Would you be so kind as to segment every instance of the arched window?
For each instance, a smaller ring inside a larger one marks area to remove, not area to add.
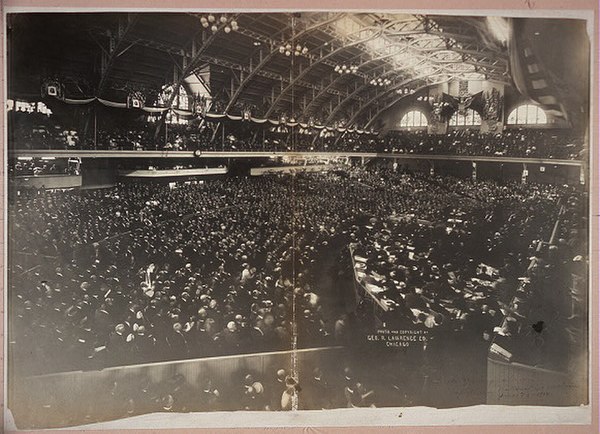
[[[531,104],[525,104],[517,107],[512,111],[510,113],[507,120],[507,125],[535,125],[546,124],[548,123],[546,113],[538,106]]]
[[[400,123],[400,127],[404,128],[411,127],[427,127],[428,123],[427,119],[424,113],[418,110],[414,110],[406,113],[401,119]]]
[[[465,115],[459,114],[458,111],[454,113],[449,122],[449,126],[477,126],[481,125],[481,117],[478,112],[472,109],[468,109]]]

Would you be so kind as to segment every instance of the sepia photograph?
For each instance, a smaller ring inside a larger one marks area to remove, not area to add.
[[[24,430],[63,428],[98,429],[192,427],[418,425],[417,416],[445,424],[518,423],[499,414],[518,409],[520,423],[591,423],[592,389],[591,304],[592,231],[595,140],[592,98],[594,15],[584,13],[387,11],[373,10],[271,11],[211,10],[169,11],[5,11],[5,166],[5,428]],[[474,410],[490,411],[483,416],[457,412]]]

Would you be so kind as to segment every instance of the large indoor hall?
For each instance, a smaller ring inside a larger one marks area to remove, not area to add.
[[[289,412],[312,417],[386,408],[444,410],[483,405],[575,407],[589,405],[589,373],[590,43],[585,19],[444,15],[382,12],[214,12],[14,13],[7,14],[7,314],[8,406],[18,429],[114,426],[133,421],[144,428],[144,417],[181,417],[216,413],[225,425],[233,414]]]

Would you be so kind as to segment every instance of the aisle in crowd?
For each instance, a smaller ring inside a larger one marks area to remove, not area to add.
[[[439,406],[468,395],[483,402],[481,381],[490,339],[504,315],[511,314],[507,304],[521,276],[545,276],[533,282],[537,291],[549,277],[581,275],[581,261],[585,261],[585,224],[576,216],[584,198],[571,187],[467,180],[444,176],[402,173],[375,165],[317,174],[225,178],[200,185],[121,184],[111,189],[62,192],[34,192],[12,199],[9,209],[9,245],[13,254],[9,272],[11,313],[11,359],[21,361],[15,368],[25,375],[159,361],[291,349],[291,309],[296,302],[300,348],[342,345],[352,354],[344,366],[314,366],[314,379],[303,373],[304,408],[410,404],[417,401]],[[125,387],[126,392],[110,395],[130,414],[146,411],[196,411],[184,394],[202,389],[209,409],[282,409],[264,393],[275,393],[251,372],[240,372],[240,401],[232,390],[221,402],[214,392],[228,387],[182,377],[152,386],[162,391]],[[353,271],[348,246],[366,258],[368,270],[386,278],[380,283],[387,297],[396,303],[397,326],[428,332],[427,344],[410,353],[379,351],[364,339],[375,328],[371,310],[361,302],[356,308],[347,301]],[[542,255],[535,248],[551,231],[559,202],[567,205],[557,245]],[[569,305],[570,292],[559,284],[545,300],[547,310]],[[382,364],[411,366],[409,374],[390,369],[375,376],[368,366],[375,360]],[[309,384],[322,376],[331,378],[329,392],[314,395]],[[572,330],[557,337],[566,347],[582,337]],[[468,371],[471,393],[454,387]],[[297,379],[290,376],[288,393],[294,395]],[[463,368],[449,372],[443,359]],[[531,256],[539,256],[538,267],[531,269]],[[324,265],[333,276],[324,280]]]
[[[388,170],[358,168],[342,174],[318,174],[295,177],[230,178],[201,185],[181,185],[173,189],[166,185],[126,184],[107,190],[44,193],[30,198],[19,198],[9,208],[10,247],[14,254],[10,282],[14,306],[14,335],[21,351],[38,355],[28,361],[46,360],[37,370],[77,369],[87,365],[99,366],[290,348],[290,311],[293,297],[299,301],[303,347],[328,344],[335,340],[336,320],[345,312],[325,312],[321,302],[323,289],[313,286],[320,278],[320,259],[333,253],[328,245],[344,245],[371,236],[364,232],[371,217],[377,222],[405,212],[435,223],[432,227],[420,226],[413,221],[394,226],[395,236],[415,244],[421,259],[415,263],[416,272],[398,276],[409,293],[440,275],[440,269],[458,276],[456,288],[476,272],[474,265],[484,261],[510,270],[509,279],[514,279],[530,254],[529,243],[540,238],[554,217],[556,200],[566,192],[562,187],[465,181],[458,179],[394,173]],[[466,229],[447,234],[439,225],[461,214]],[[384,237],[391,230],[378,222],[370,227]]]

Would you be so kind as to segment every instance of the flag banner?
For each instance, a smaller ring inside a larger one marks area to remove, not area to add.
[[[567,119],[564,109],[558,98],[559,94],[558,86],[552,76],[548,73],[541,60],[536,53],[531,40],[527,37],[526,20],[522,19],[511,19],[511,36],[509,46],[509,58],[511,74],[516,88],[521,94],[537,103],[547,112],[558,118]]]

